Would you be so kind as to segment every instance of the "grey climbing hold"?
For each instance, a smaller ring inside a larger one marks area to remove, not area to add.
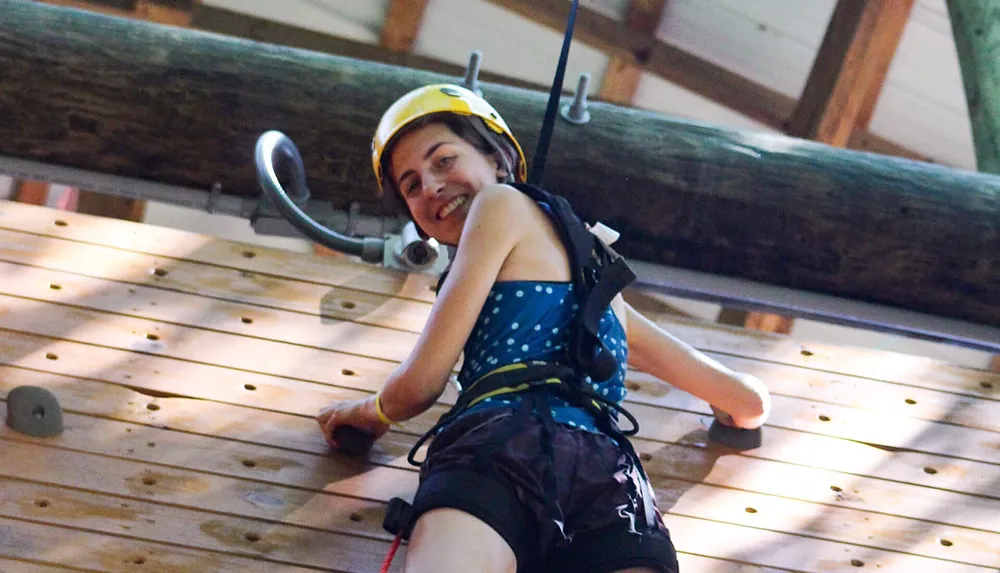
[[[63,430],[63,419],[61,407],[54,394],[45,388],[30,386],[21,386],[12,390],[7,396],[7,424],[16,431],[33,437],[48,437],[60,434]]]

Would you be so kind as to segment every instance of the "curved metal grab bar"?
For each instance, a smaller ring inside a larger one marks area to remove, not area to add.
[[[306,183],[306,177],[301,155],[292,140],[279,131],[271,130],[262,134],[257,141],[254,155],[258,180],[262,190],[282,216],[290,222],[307,237],[318,243],[346,254],[360,256],[363,261],[382,264],[385,250],[385,239],[370,237],[355,238],[340,234],[319,224],[302,210],[296,203],[304,204],[310,196]],[[284,189],[278,179],[275,167],[276,160],[290,161],[290,171],[292,198]]]

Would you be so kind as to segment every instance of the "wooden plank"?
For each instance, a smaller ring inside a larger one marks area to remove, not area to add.
[[[148,271],[162,266],[155,257],[67,242],[53,243],[43,237],[0,231],[0,259],[11,260],[72,272],[96,275],[216,298],[226,298],[263,307],[248,316],[231,306],[216,302],[221,313],[232,311],[234,316],[217,315],[220,325],[235,318],[235,314],[255,320],[268,321],[269,309],[282,309],[302,314],[305,320],[318,315],[333,328],[354,331],[355,326],[340,325],[336,320],[352,320],[360,324],[389,327],[416,333],[423,327],[429,305],[357,291],[332,290],[310,283],[291,282],[214,267],[173,261],[168,275],[160,277]],[[903,385],[900,391],[913,388],[943,391],[973,398],[1000,398],[1000,376],[921,357],[857,348],[853,349],[810,343],[808,349],[793,341],[678,320],[671,316],[656,315],[655,319],[666,329],[696,347],[726,361],[725,355],[757,358],[764,362],[789,364],[821,372],[822,376],[843,374],[866,379],[885,380]],[[901,398],[920,402],[947,400],[947,395],[932,399],[920,397],[919,393]],[[255,336],[256,323],[236,332]],[[121,307],[123,312],[139,313],[140,306]],[[128,300],[142,300],[136,285],[137,293],[129,292]],[[864,406],[855,395],[849,404]],[[310,338],[296,341],[315,345],[315,339]],[[405,345],[406,337],[400,337],[393,341]],[[72,293],[72,283],[66,283],[66,293]],[[45,290],[40,282],[38,297]],[[899,405],[897,393],[893,408]],[[32,297],[29,290],[19,292]]]
[[[35,569],[29,569],[30,573],[48,573],[54,561],[78,571],[99,571],[103,573],[135,573],[137,564],[143,566],[141,570],[156,573],[169,571],[173,573],[201,573],[208,570],[214,573],[239,572],[242,561],[235,559],[219,559],[210,554],[179,548],[176,555],[168,554],[172,549],[155,544],[121,540],[114,537],[46,526],[4,519],[0,519],[0,532],[12,531],[17,528],[18,538],[0,539],[0,556],[6,553],[14,556],[47,560],[47,564]],[[726,562],[694,555],[680,554],[678,560],[686,573],[789,573],[788,570]],[[251,571],[263,570],[278,573],[297,573],[303,569],[284,566],[279,568],[272,564],[270,569],[247,569]],[[397,557],[391,571],[399,571],[403,560]],[[71,550],[85,546],[90,553]],[[84,567],[99,567],[99,569],[81,569]],[[85,556],[76,561],[77,554]],[[60,551],[49,551],[54,546]],[[53,569],[60,573],[63,569]]]
[[[68,242],[56,245],[39,237],[0,230],[0,255],[4,260],[20,262],[33,244],[39,246],[43,258],[35,258],[35,264],[55,269],[68,270],[74,257],[91,256],[86,273],[90,275],[185,292],[192,294],[267,307],[274,307],[309,315],[387,327],[417,333],[426,320],[430,308],[428,304],[352,288],[286,280],[277,276],[229,268],[209,266],[153,256]],[[351,285],[351,276],[331,272],[330,277],[335,281]],[[354,274],[363,280],[371,273],[360,267]],[[337,259],[323,257],[332,262]]]
[[[232,556],[250,557],[258,571],[268,567],[290,565],[329,571],[374,571],[380,564],[379,553],[387,552],[389,539],[378,543],[356,534],[349,535],[171,505],[157,502],[154,495],[144,492],[150,499],[136,498],[137,491],[125,492],[127,497],[78,490],[71,474],[46,478],[46,483],[31,483],[0,476],[3,494],[0,498],[0,518],[39,523],[102,534],[117,535],[140,542],[164,542],[206,552],[206,558]],[[365,513],[339,514],[340,503],[315,503],[329,507],[331,513],[325,516],[316,515],[322,525],[335,521],[355,524],[350,515],[375,524],[384,514],[384,507],[375,506]],[[38,452],[50,458],[61,457],[65,452],[50,450]],[[91,469],[102,471],[99,465]]]
[[[750,357],[807,368],[824,372],[845,374],[873,380],[882,380],[915,387],[940,390],[962,395],[1000,399],[1000,376],[974,369],[951,364],[944,361],[915,355],[858,347],[846,347],[816,342],[803,343],[787,338],[741,331],[672,318],[658,317],[658,323],[677,337],[698,348],[736,356]]]
[[[147,423],[158,423],[167,407],[185,411],[187,401],[156,396],[182,396],[310,417],[314,416],[319,406],[333,400],[359,397],[358,391],[295,382],[275,377],[54,340],[21,333],[0,331],[0,362],[63,375],[104,380],[127,386],[152,397],[129,406],[142,414]],[[864,442],[847,441],[808,432],[809,424],[823,430],[807,402],[798,412],[780,404],[775,408],[781,415],[775,426],[767,428],[769,439],[762,448],[745,453],[749,457],[775,460],[864,475],[1000,498],[1000,467],[955,457],[945,457],[913,451],[869,446]],[[635,404],[629,408],[643,426],[635,447],[656,449],[664,442],[704,447],[708,446],[706,430],[711,417],[677,412],[664,416],[664,410]],[[424,414],[404,423],[399,429],[412,435],[425,433],[444,412],[445,399]],[[808,431],[788,431],[779,427],[788,423],[802,427]],[[966,436],[961,436],[961,448],[977,448]],[[357,384],[360,377],[344,377],[348,384]],[[950,455],[961,454],[952,443]]]
[[[945,528],[929,523],[808,504],[747,493],[740,493],[677,481],[661,480],[657,485],[657,497],[665,501],[664,509],[671,506],[668,517],[683,516],[701,520],[737,522],[749,527],[796,533],[801,525],[818,538],[853,544],[876,546],[880,549],[901,550],[920,556],[934,555],[955,558],[938,540]],[[161,502],[190,507],[202,507],[202,497],[208,497],[227,514],[246,515],[246,485],[220,485],[228,480],[175,467],[157,467],[138,470],[139,465],[123,461],[120,470],[101,470],[101,457],[60,450],[32,453],[38,448],[23,441],[15,447],[8,447],[0,440],[0,459],[16,449],[41,463],[4,464],[3,474],[48,484],[79,488],[84,482],[61,468],[74,468],[113,483],[123,482],[133,495],[151,496]],[[72,507],[77,504],[88,507],[105,505],[91,498],[80,504],[79,496],[54,496],[51,506],[70,505],[59,513],[60,520],[47,522],[103,531],[115,530],[133,516],[132,510],[155,520],[172,541],[188,546],[206,549],[220,549],[207,540],[171,533],[187,523],[213,519],[212,523],[230,534],[261,531],[249,521],[224,520],[222,524],[213,516],[184,516],[183,512],[159,510],[133,504],[123,522],[116,522],[113,514],[97,523],[87,520],[82,523]],[[318,523],[299,521],[300,525],[325,530],[327,501],[316,503],[306,492],[274,485],[256,493],[286,501],[285,511],[297,521],[307,514]],[[388,469],[364,472],[363,491],[351,495],[373,495],[385,502],[390,495],[411,495],[416,486],[416,472]],[[997,534],[947,527],[947,534],[955,547],[966,549],[958,560],[974,563],[999,563],[996,553],[985,549],[1000,541]],[[280,549],[285,542],[300,542],[301,532],[288,532],[270,525],[264,539],[273,534],[277,541],[267,549],[268,557],[282,561]],[[8,516],[44,520],[51,507],[35,508],[26,516],[0,506],[0,511]],[[337,537],[310,539],[309,544],[329,545],[342,551],[346,541]],[[324,490],[330,492],[360,480],[341,478],[331,482]],[[706,555],[728,559],[733,557],[723,546]],[[329,555],[311,556],[294,562],[302,564],[329,559]],[[169,457],[170,444],[157,443],[157,452]],[[147,539],[156,539],[131,529],[128,535]],[[100,491],[113,492],[123,486],[102,486]],[[875,532],[881,536],[877,542],[866,538]],[[788,567],[788,564],[760,562],[771,566]],[[384,509],[373,516],[375,522],[383,516]],[[259,550],[256,546],[240,547],[245,551]],[[797,538],[796,545],[811,543]],[[755,508],[755,513],[743,511],[745,507]],[[142,486],[135,484],[141,474]],[[100,515],[113,512],[94,511]],[[689,510],[701,515],[690,516]]]
[[[356,333],[357,326],[338,323],[338,319],[398,328],[414,332],[421,328],[429,306],[353,291],[342,297],[310,283],[288,283],[205,266],[175,263],[166,277],[160,277],[148,272],[158,266],[155,258],[86,246],[75,243],[63,243],[57,249],[47,240],[29,235],[0,232],[0,257],[78,272],[85,265],[85,271],[124,280],[133,280],[190,293],[200,293],[212,297],[236,296],[237,301],[303,313],[302,321],[321,314],[332,329]],[[947,396],[898,395],[913,387],[950,392],[972,398],[1000,396],[1000,376],[919,357],[885,352],[810,344],[808,350],[793,341],[741,334],[730,330],[683,322],[668,317],[656,316],[663,326],[682,339],[724,361],[727,355],[754,357],[766,362],[790,364],[822,372],[821,376],[835,376],[827,381],[810,381],[811,385],[831,385],[839,372],[866,379],[881,379],[905,385],[890,394],[889,405],[895,410],[908,399],[921,403],[936,403],[949,409],[951,418],[962,423],[975,424],[976,416],[969,417],[961,412],[976,401],[956,401],[961,408],[953,408]],[[219,325],[241,317],[240,333],[254,335],[257,324],[242,326],[242,317],[269,321],[267,308],[257,309],[250,315],[215,301],[201,306],[217,304]],[[857,396],[841,399],[842,403],[864,407],[866,403]],[[36,296],[59,295],[45,292],[49,283],[38,283]],[[767,365],[753,365],[752,370],[768,379]],[[394,334],[393,343],[406,344],[411,338]],[[136,285],[137,293],[129,292],[128,300],[142,301]],[[138,313],[139,306],[125,306],[120,311]],[[68,298],[73,296],[72,282],[65,288]],[[315,337],[296,341],[316,345]],[[149,299],[150,309],[159,301]],[[309,300],[323,300],[318,306]],[[31,297],[30,291],[19,291]]]
[[[299,356],[313,349],[324,349],[357,356],[336,358],[352,361],[351,368],[375,379],[371,389],[377,389],[377,381],[388,375],[394,366],[379,361],[400,362],[406,358],[416,341],[417,334],[329,319],[325,320],[322,328],[316,328],[316,318],[307,315],[204,298],[176,292],[92,278],[80,275],[0,262],[0,275],[17,278],[0,285],[0,293],[77,306],[85,309],[124,314],[149,319],[157,322],[123,327],[132,341],[142,337],[144,328],[159,339],[151,347],[183,345],[188,331],[175,329],[176,324],[305,347],[276,350],[264,343],[251,340],[244,351],[249,361],[240,358],[222,365],[266,371],[272,355]],[[708,352],[710,357],[735,370],[750,373],[766,381],[771,393],[930,421],[946,420],[950,423],[1000,432],[1000,401],[959,398],[953,394],[816,371]],[[692,401],[651,376],[631,369],[627,376],[629,401],[708,413],[707,406]],[[203,338],[191,346],[222,344]],[[82,271],[89,260],[77,260]],[[302,361],[313,363],[305,354]],[[258,352],[253,350],[255,344],[262,349]]]
[[[139,473],[128,462],[121,462],[122,467],[109,467],[102,457],[49,449],[44,452],[31,445],[18,444],[18,448],[31,459],[20,463],[15,471],[29,475],[33,481],[52,482],[62,479],[73,482],[75,486],[98,487],[102,490],[120,488],[133,488],[133,495],[153,496],[157,499],[185,498],[184,504],[210,497],[217,504],[237,505],[230,513],[243,512],[248,504],[245,499],[250,490],[260,496],[274,496],[288,502],[288,514],[282,519],[299,518],[303,508],[287,497],[295,491],[276,488],[246,488],[243,494],[232,498],[237,492],[217,491],[213,482],[223,481],[215,476],[195,474],[174,468],[146,470]],[[757,528],[715,523],[718,528],[754,536],[758,542],[780,544],[802,560],[798,565],[814,571],[838,552],[851,553],[858,550],[857,546],[808,537],[793,536]],[[936,561],[915,555],[902,555],[871,547],[865,551],[870,559],[886,567],[927,567]],[[705,520],[667,513],[665,518],[674,530],[675,541],[683,552],[691,527],[695,524],[713,523]],[[789,559],[763,555],[752,559],[740,558],[741,561],[777,567],[793,567]],[[731,560],[734,556],[733,548],[716,544],[708,551],[703,545],[694,553]],[[959,567],[954,564],[941,563],[940,571],[975,571],[976,568]],[[358,551],[361,539],[353,538],[349,544],[340,544],[348,554]],[[315,507],[316,519],[326,519],[323,510],[327,504],[309,500]],[[384,486],[390,483],[385,477],[378,478],[368,475],[365,480],[378,480]],[[6,441],[0,440],[0,456],[7,456]],[[82,471],[94,478],[65,477]],[[220,527],[225,531],[250,529],[227,525]],[[267,539],[267,533],[263,533],[260,538]],[[391,488],[380,487],[380,492]],[[268,531],[278,528],[271,526]]]
[[[152,421],[145,406],[149,398],[123,387],[0,365],[0,396],[21,385],[37,385],[55,392],[72,421],[73,432],[64,433],[59,442],[62,447],[154,463],[183,466],[198,471],[307,488],[322,488],[327,476],[343,474],[344,469],[326,467],[330,463],[344,464],[354,472],[361,466],[336,455],[329,459],[330,449],[320,437],[313,420],[304,417],[249,409],[241,406],[171,397]],[[1000,500],[948,491],[948,482],[927,487],[747,457],[724,455],[705,448],[639,441],[636,445],[653,480],[679,480],[870,512],[891,514],[914,519],[928,519],[948,525],[989,531],[995,529]],[[381,439],[366,459],[372,464],[412,470],[405,458],[415,436],[393,431]],[[966,468],[987,481],[1000,475],[1000,468],[982,465]],[[122,431],[99,430],[108,420],[128,422]],[[113,436],[113,440],[94,442],[92,435]],[[906,462],[898,458],[888,464]],[[965,483],[966,490],[976,484]]]
[[[730,366],[756,374],[774,385],[773,391],[865,408],[890,411],[897,415],[910,415],[925,419],[943,419],[976,427],[990,428],[996,405],[906,386],[884,386],[875,382],[828,373],[783,368],[779,365],[740,359],[727,355],[740,352],[716,343],[724,353],[711,355]],[[112,283],[102,282],[86,289],[78,286],[82,279],[65,277],[58,281],[46,280],[39,270],[24,268],[25,281],[11,281],[6,289],[19,294],[148,316],[162,320],[183,321],[184,316],[203,315],[201,326],[250,336],[280,338],[275,335],[281,321],[308,326],[315,325],[314,319],[304,314],[289,314],[265,308],[247,309],[215,300],[199,300],[195,306],[179,310],[180,314],[171,319],[168,312],[187,299],[172,292],[133,286],[116,285],[119,290],[111,289]],[[345,351],[398,361],[414,341],[413,335],[390,330],[366,328],[353,323],[325,320],[326,329],[293,330],[280,336],[288,342],[309,346],[330,347],[337,344]],[[156,348],[164,342],[143,340],[144,332],[138,328],[157,328],[153,335],[169,338],[164,329],[173,328],[163,324],[148,325],[143,324],[122,332],[123,340],[133,346]],[[648,392],[652,399],[669,391],[669,387],[636,373],[629,374],[633,395],[644,401],[643,395]],[[380,380],[392,366],[358,357],[343,357],[347,362],[344,367]],[[697,338],[706,338],[702,328],[695,328],[678,334],[704,348],[712,348],[713,335],[706,342]],[[68,263],[94,265],[97,259],[92,253],[66,253]],[[204,271],[191,270],[189,276],[210,282],[212,268]],[[760,356],[777,355],[780,347],[764,348],[760,351]],[[308,348],[292,348],[289,355],[308,353]],[[121,257],[109,258],[112,264],[122,263]],[[127,300],[134,306],[121,306],[120,300]],[[982,394],[987,391],[976,383],[975,389]],[[885,357],[872,356],[872,360],[884,361]],[[242,318],[249,318],[254,323],[244,324]],[[62,287],[54,292],[49,285]],[[737,343],[746,342],[735,337]]]
[[[69,529],[4,518],[0,518],[0,556],[25,560],[40,561],[47,565],[71,567],[76,571],[99,571],[105,573],[133,573],[137,571],[191,573],[209,571],[216,573],[271,572],[290,573],[308,573],[316,570],[288,565],[277,566],[273,563],[242,557],[196,550],[183,547]],[[343,571],[361,572],[376,570],[379,565],[374,554],[363,563],[367,568],[351,563],[342,563]],[[401,564],[392,570],[401,571]]]
[[[382,46],[395,51],[408,52],[412,50],[418,36],[427,4],[427,0],[390,0],[388,5],[387,14],[380,32],[380,42]]]
[[[350,321],[327,318],[319,319],[314,315],[191,295],[192,289],[181,292],[95,278],[82,275],[8,263],[0,260],[0,275],[18,279],[0,284],[0,293],[74,305],[87,309],[145,318],[157,321],[151,334],[166,345],[181,341],[169,331],[176,325],[185,325],[220,332],[379,359],[400,362],[406,358],[418,339],[417,333],[385,328],[374,327]],[[378,372],[388,374],[385,364],[362,359]],[[80,270],[86,270],[88,261],[80,261]]]
[[[35,459],[46,459],[54,469],[44,470],[44,463],[34,462],[22,464],[18,469],[36,481],[47,483],[62,481],[73,482],[74,487],[84,484],[102,492],[125,492],[120,495],[154,499],[160,503],[190,507],[192,503],[207,503],[211,506],[230,507],[228,514],[243,515],[274,514],[270,521],[311,523],[314,530],[324,530],[333,518],[341,518],[355,528],[361,523],[379,523],[384,513],[384,507],[338,515],[336,504],[344,498],[326,496],[320,501],[312,494],[285,488],[254,486],[232,482],[233,491],[220,489],[227,480],[177,469],[143,469],[137,464],[122,462],[122,469],[106,462],[106,458],[25,444],[28,453],[36,453]],[[324,543],[331,537],[349,553],[368,553],[368,547],[379,547],[376,543],[356,536],[345,546],[342,536],[313,534],[303,542],[304,534],[282,536],[281,527],[270,524],[260,536],[262,543],[274,539],[275,543],[296,542],[311,546]],[[246,542],[231,539],[240,533],[261,531],[261,527],[246,526],[246,521],[234,524],[233,520],[212,516],[210,533],[222,536],[224,540],[246,546]],[[696,570],[745,572],[739,565],[704,557],[692,561]],[[366,475],[365,480],[376,482],[373,492],[384,498],[395,494],[396,484],[378,476]],[[27,509],[38,515],[32,515],[32,519],[44,518],[47,510],[55,508],[55,500],[47,508]],[[89,470],[87,478],[75,481],[71,476],[75,471]],[[341,571],[373,570],[351,567],[333,560]],[[0,440],[0,458],[4,457],[10,448],[5,440]],[[128,509],[139,509],[143,504],[130,500]],[[75,515],[59,514],[63,521]],[[96,479],[100,473],[109,477],[104,480]],[[61,504],[75,501],[62,499]],[[10,471],[4,467],[0,472]]]
[[[607,68],[603,76],[598,98],[622,105],[631,105],[642,77],[643,71],[641,67],[632,65],[618,56],[612,55],[609,60]],[[666,0],[630,0],[626,16],[626,27],[642,36],[655,37],[666,6]]]
[[[211,364],[250,374],[263,374],[274,378],[274,383],[252,384],[253,390],[243,391],[231,384],[217,390],[230,398],[243,394],[253,394],[257,400],[270,400],[273,408],[286,402],[281,397],[299,380],[313,382],[295,391],[309,393],[333,390],[328,384],[333,381],[340,385],[374,391],[381,386],[384,375],[372,376],[369,371],[364,377],[342,374],[357,357],[340,354],[322,358],[324,351],[276,342],[159,323],[127,316],[113,315],[0,294],[0,328],[107,348],[140,353],[127,359],[131,363],[149,362],[152,356],[169,357],[171,366],[162,366],[162,371],[178,376],[177,370],[186,370],[193,376],[198,364]],[[839,437],[896,448],[902,448],[985,461],[998,460],[995,449],[1000,443],[1000,433],[925,421],[777,395],[772,397],[773,411],[769,425]],[[670,407],[686,409],[698,401],[687,394],[673,392],[666,395]],[[451,404],[455,397],[449,394],[441,400]],[[653,407],[646,416],[656,417]],[[88,368],[85,362],[74,367]]]
[[[265,295],[257,299],[253,295],[267,292],[266,287],[285,289],[296,296],[330,301],[322,308],[338,318],[378,324],[382,317],[392,321],[383,325],[420,333],[430,307],[379,298],[361,301],[356,298],[344,300],[316,289],[311,296],[306,285],[288,285],[272,277],[284,277],[406,298],[432,301],[431,280],[426,277],[391,272],[376,267],[265,248],[247,250],[247,246],[171,229],[87,217],[70,213],[57,213],[65,225],[54,225],[53,211],[15,203],[0,203],[0,227],[165,256],[173,258],[170,278],[150,276],[148,272],[162,262],[152,258],[140,258],[121,251],[105,251],[102,259],[93,251],[78,251],[77,256],[111,261],[119,258],[121,268],[132,266],[136,275],[168,288],[185,289],[186,278],[181,276],[191,268],[175,261],[182,258],[255,273],[254,277],[238,276],[195,282],[199,289],[191,292],[224,298],[258,302],[263,306],[290,307]],[[765,359],[826,371],[896,382],[976,396],[1000,396],[1000,377],[928,358],[876,350],[809,343],[808,349],[794,341],[722,328],[661,315],[655,317],[661,325],[700,349]],[[30,252],[37,261],[46,256],[69,259],[70,244],[47,245],[45,240],[4,233],[0,238],[3,259],[23,263]],[[110,278],[121,276],[112,268],[95,265],[89,275]],[[313,305],[297,304],[291,309],[317,314]],[[70,270],[47,259],[43,267]],[[337,303],[356,303],[352,313]],[[257,277],[251,290],[242,279]],[[384,306],[392,306],[390,313],[376,314]],[[219,289],[219,282],[232,286]],[[210,272],[201,266],[198,272]]]
[[[790,122],[789,134],[810,139],[840,147],[848,146],[852,133],[868,126],[889,68],[911,11],[913,0],[882,0],[873,2],[862,0],[839,0],[833,12],[826,34],[818,52],[801,98]]]
[[[792,539],[776,536],[764,529],[748,528],[667,514],[663,519],[671,531],[674,543],[694,553],[712,550],[724,542],[731,559],[773,566],[783,563],[803,571],[820,573],[856,571],[860,567],[899,572],[919,571],[938,572],[950,571],[971,573],[976,572],[986,573],[989,569],[943,561],[919,559],[907,554],[883,552],[873,548],[854,546],[843,546],[834,543],[803,537]]]
[[[127,250],[175,260],[180,259],[247,271],[264,276],[292,276],[304,281],[392,295],[396,297],[433,302],[436,279],[422,275],[404,273],[332,258],[320,258],[305,254],[232,241],[223,241],[206,235],[166,227],[108,219],[9,202],[0,202],[0,228],[15,230]]]
[[[718,488],[660,476],[651,472],[662,509],[671,513],[792,533],[808,532],[825,539],[898,550],[921,555],[983,565],[1000,564],[1000,555],[975,549],[1000,545],[1000,534],[954,526],[955,520],[969,522],[981,528],[995,524],[1000,502],[989,502],[969,496],[946,496],[936,507],[926,508],[936,523],[946,519],[950,527],[919,520],[885,515],[799,501],[776,496]],[[120,423],[102,419],[70,414],[67,418],[68,431],[54,440],[25,438],[9,431],[0,435],[9,439],[116,457],[301,489],[332,492],[330,484],[349,483],[358,470],[339,459],[252,446],[242,443]],[[384,501],[388,499],[376,493],[384,488],[382,482],[412,488],[416,487],[414,469],[400,464],[395,472],[365,468],[366,475],[378,475],[377,483],[364,482],[362,490],[343,492]],[[758,481],[785,481],[780,469],[775,474],[757,474]],[[953,546],[941,546],[937,538],[946,531]],[[925,497],[917,488],[909,488],[916,504]],[[905,490],[893,490],[895,500],[907,499]],[[362,509],[348,507],[342,515],[353,515]],[[335,531],[354,534],[371,533],[340,528]],[[952,547],[965,550],[961,557],[954,557]],[[49,482],[72,487],[72,476],[66,482]],[[751,506],[758,511],[749,515],[743,509]],[[877,543],[868,537],[873,534],[880,536]],[[193,546],[214,549],[200,544],[184,543]]]
[[[302,490],[285,486],[198,472],[179,467],[114,458],[21,441],[12,441],[5,437],[0,440],[0,476],[54,486],[72,487],[79,490],[210,512],[213,519],[225,515],[306,528],[329,533],[344,558],[355,552],[353,560],[366,553],[374,556],[388,548],[389,535],[378,532],[385,513],[385,505],[392,496],[411,498],[417,482],[416,473],[387,468],[355,469],[353,473],[330,482],[322,491]],[[395,483],[379,476],[405,478],[403,483]]]
[[[31,562],[9,559],[0,557],[0,572],[7,573],[79,573],[80,569],[43,565],[36,562]]]

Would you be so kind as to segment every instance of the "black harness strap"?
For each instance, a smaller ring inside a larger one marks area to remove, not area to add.
[[[569,352],[571,362],[596,381],[608,380],[620,365],[612,352],[599,337],[600,319],[616,295],[635,280],[636,276],[622,257],[587,229],[565,198],[528,184],[517,183],[513,185],[546,209],[553,220],[570,259],[574,285],[583,295],[583,302],[576,318],[578,328],[573,329]]]
[[[600,429],[612,437],[634,436],[638,431],[638,423],[634,416],[618,404],[603,397],[593,391],[593,387],[585,382],[571,367],[559,364],[537,361],[529,361],[505,366],[488,373],[463,390],[455,404],[431,429],[418,439],[406,457],[409,464],[419,467],[423,463],[416,460],[416,454],[425,442],[467,410],[489,398],[515,394],[522,395],[541,394],[558,396],[571,405],[582,408],[593,415]],[[632,427],[622,432],[616,421],[616,415],[623,415]]]

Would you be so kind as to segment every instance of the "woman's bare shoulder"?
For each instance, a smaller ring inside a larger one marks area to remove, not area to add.
[[[489,185],[478,192],[473,202],[473,206],[470,212],[470,220],[487,220],[493,224],[501,224],[511,232],[521,233],[535,222],[530,219],[530,215],[535,207],[533,202],[529,197],[513,187],[503,184]]]

